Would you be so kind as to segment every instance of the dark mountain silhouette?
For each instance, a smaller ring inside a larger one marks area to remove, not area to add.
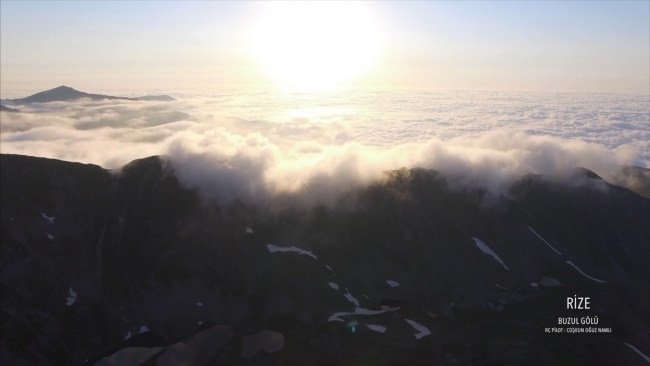
[[[16,104],[41,103],[60,101],[71,101],[79,99],[86,98],[93,100],[115,99],[120,100],[136,100],[132,98],[119,97],[97,94],[93,94],[82,92],[66,86],[59,86],[59,87],[45,91],[23,98],[10,100]]]
[[[138,100],[153,101],[173,101],[177,99],[167,95],[148,95],[146,96],[139,97],[133,98]]]
[[[60,101],[71,101],[80,99],[103,100],[152,100],[165,101],[174,100],[174,98],[164,95],[158,95],[146,96],[135,98],[120,97],[82,92],[66,86],[59,86],[59,87],[45,91],[23,98],[10,100],[15,104],[42,103]]]
[[[0,111],[5,112],[17,113],[20,111],[16,109],[15,109],[2,105],[0,105]]]
[[[101,359],[122,364],[324,364],[440,365],[461,364],[645,364],[643,359],[627,343],[650,355],[650,200],[624,188],[609,184],[589,170],[576,170],[573,184],[561,184],[537,175],[523,177],[500,203],[486,203],[484,190],[455,190],[440,172],[422,169],[404,169],[386,173],[386,180],[347,194],[335,207],[294,208],[275,213],[237,201],[224,206],[202,201],[195,192],[182,188],[166,158],[154,157],[132,161],[116,175],[98,166],[16,155],[0,155],[0,211],[2,346],[13,364],[83,364],[85,359]],[[596,328],[611,328],[611,334],[545,334],[545,328],[559,327],[558,318],[598,317]],[[567,297],[590,297],[590,310],[567,310]],[[125,341],[127,332],[134,336],[143,325],[154,334]],[[65,306],[71,289],[75,303]],[[213,322],[202,328],[198,323]]]

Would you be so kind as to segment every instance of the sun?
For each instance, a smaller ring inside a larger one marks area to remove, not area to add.
[[[283,2],[269,4],[255,26],[252,33],[252,50],[266,73],[285,89],[311,91],[332,90],[370,71],[379,55],[380,47],[380,34],[366,3],[340,2]]]

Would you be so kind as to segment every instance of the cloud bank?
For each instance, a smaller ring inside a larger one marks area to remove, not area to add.
[[[135,159],[153,155],[167,155],[183,183],[208,198],[226,202],[236,198],[256,202],[284,193],[297,193],[308,202],[330,202],[341,193],[380,177],[383,171],[403,168],[421,167],[440,170],[461,187],[482,187],[497,195],[514,179],[528,172],[564,176],[579,166],[586,167],[607,178],[616,174],[621,165],[650,166],[650,120],[646,96],[583,94],[554,95],[550,94],[467,92],[456,91],[420,92],[390,91],[327,95],[300,94],[288,95],[260,92],[235,93],[231,92],[195,94],[175,102],[115,101],[32,104],[22,108],[22,113],[3,113],[0,128],[0,151],[96,164],[114,170]]]

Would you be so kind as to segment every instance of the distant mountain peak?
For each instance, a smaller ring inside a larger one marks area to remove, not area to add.
[[[172,101],[176,100],[176,99],[168,95],[147,95],[143,96],[134,98],[138,100],[151,101]]]
[[[42,92],[43,93],[48,93],[60,91],[73,91],[78,92],[80,91],[76,90],[73,88],[63,85],[62,85],[55,88]]]
[[[63,85],[58,87],[34,94],[25,98],[23,98],[12,100],[15,104],[38,103],[42,103],[56,101],[69,101],[83,98],[98,99],[119,99],[115,97],[86,93],[79,91],[67,86]]]
[[[36,94],[43,94],[56,92],[67,91],[72,91],[79,92],[79,91],[67,86],[63,85],[56,87]]]
[[[15,104],[42,103],[57,101],[71,101],[79,99],[86,98],[93,100],[103,100],[107,99],[112,100],[134,100],[157,101],[173,101],[175,99],[167,95],[150,95],[134,98],[122,97],[98,94],[93,94],[80,91],[66,85],[62,85],[51,89],[40,92],[24,98],[10,100]]]

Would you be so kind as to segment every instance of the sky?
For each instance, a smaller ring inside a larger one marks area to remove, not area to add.
[[[364,23],[355,16],[351,19],[352,34],[362,27],[379,46],[372,54],[353,54],[358,47],[351,43],[348,60],[371,59],[358,73],[349,77],[342,85],[349,88],[418,88],[556,92],[581,92],[650,94],[650,1],[599,1],[543,2],[521,1],[493,2],[432,2],[362,2],[363,13],[370,23]],[[323,65],[316,63],[299,74],[285,68],[269,72],[270,56],[260,56],[253,46],[256,33],[270,34],[271,43],[282,35],[305,34],[305,38],[295,40],[305,45],[315,39],[334,37],[336,29],[345,28],[345,20],[335,13],[326,29],[309,33],[309,22],[293,24],[298,28],[281,33],[259,28],[272,5],[265,2],[125,2],[1,1],[0,6],[0,73],[3,98],[14,90],[39,91],[63,84],[91,92],[112,88],[131,88],[163,90],[233,87],[272,87],[308,74],[336,75],[346,71],[344,59],[330,60],[332,54],[348,55],[340,49],[341,39],[329,40],[323,50]],[[303,54],[280,44],[278,53],[295,59]],[[323,69],[334,64],[340,67],[329,74]],[[346,4],[342,4],[337,14],[346,13]],[[275,23],[287,22],[289,18],[280,18]],[[354,21],[361,25],[354,30]]]

